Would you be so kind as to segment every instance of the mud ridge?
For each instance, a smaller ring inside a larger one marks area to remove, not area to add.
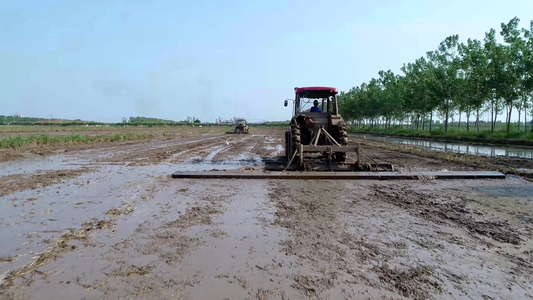
[[[67,179],[75,178],[83,174],[94,171],[94,168],[83,167],[83,168],[72,170],[58,170],[42,172],[35,174],[18,174],[3,176],[0,182],[0,197],[2,197],[13,193],[30,189],[36,189],[60,183]]]

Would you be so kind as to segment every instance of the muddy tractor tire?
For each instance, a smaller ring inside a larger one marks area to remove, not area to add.
[[[250,130],[248,126],[244,126],[238,125],[234,130],[234,134],[249,134],[250,132]]]
[[[290,135],[289,131],[286,131],[285,134],[285,158],[287,159],[287,163],[290,159],[290,153],[289,155],[290,149],[290,145],[289,141],[290,139]]]
[[[299,124],[295,123],[293,123],[292,125],[291,123],[290,138],[290,144],[288,156],[288,161],[290,161],[293,156],[295,152],[299,147],[301,143],[301,135],[300,128]],[[299,156],[300,155],[296,155],[295,157],[295,161],[300,161]]]
[[[345,125],[343,125],[338,127],[338,137],[339,137],[338,141],[340,145],[346,146],[348,143],[348,134],[347,129]]]
[[[347,129],[345,125],[342,125],[337,128],[338,133],[337,131],[338,142],[340,145],[345,146],[348,144],[348,134]],[[333,155],[333,161],[343,163],[346,161],[346,153],[344,152],[335,152]]]

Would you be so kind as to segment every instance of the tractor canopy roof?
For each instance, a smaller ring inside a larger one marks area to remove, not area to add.
[[[331,87],[302,87],[298,88],[295,88],[295,92],[301,96],[301,97],[310,98],[324,98],[338,93],[338,89]]]

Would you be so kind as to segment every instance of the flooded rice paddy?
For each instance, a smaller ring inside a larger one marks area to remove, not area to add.
[[[529,147],[503,146],[481,145],[472,143],[458,142],[442,142],[440,141],[398,137],[381,136],[370,134],[355,134],[352,136],[359,138],[375,140],[399,144],[419,146],[438,151],[453,152],[474,155],[482,155],[494,157],[498,156],[520,158],[533,159],[533,148]]]

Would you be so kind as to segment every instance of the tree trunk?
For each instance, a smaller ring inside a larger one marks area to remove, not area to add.
[[[466,126],[467,134],[469,131],[469,121],[471,112],[469,107],[466,112],[467,121]]]
[[[430,131],[431,133],[432,127],[432,123],[433,111],[431,111],[430,116],[429,133]]]
[[[524,132],[527,132],[527,108],[524,108]]]
[[[476,133],[479,133],[479,123],[480,109],[478,108],[476,112]]]
[[[509,133],[510,129],[510,122],[512,110],[512,105],[510,105],[509,109],[508,107],[507,122],[507,133]]]
[[[493,119],[492,121],[491,132],[494,132],[496,123],[497,121],[498,112],[498,108],[496,103],[494,103],[493,111],[494,111]]]
[[[447,132],[448,125],[449,111],[448,103],[448,99],[446,100],[445,117],[445,132]]]
[[[520,132],[521,120],[520,122],[521,118],[521,110],[519,109],[517,109],[518,113],[518,123],[517,121],[518,129],[517,127],[518,132]]]
[[[491,105],[491,131],[493,134],[494,130],[495,122],[494,112],[495,108],[494,100],[493,98]]]
[[[459,118],[458,129],[460,129],[461,123],[461,113],[462,115],[461,110],[459,110]]]

